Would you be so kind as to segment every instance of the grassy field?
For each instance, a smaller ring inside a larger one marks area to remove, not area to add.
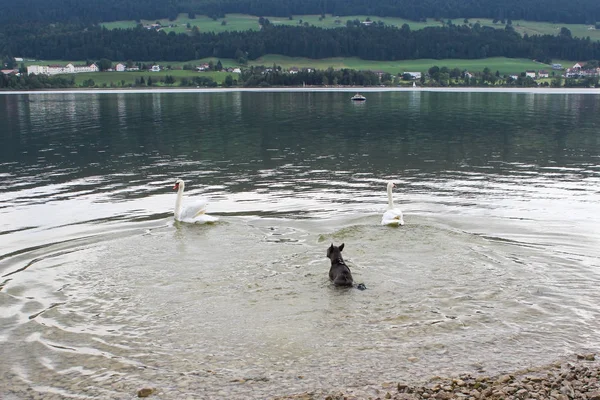
[[[431,67],[435,65],[440,67],[457,68],[474,72],[483,71],[487,66],[492,72],[499,71],[501,75],[517,74],[529,70],[552,69],[549,65],[544,64],[525,59],[514,59],[502,57],[472,60],[456,59],[450,59],[440,60],[428,59],[393,61],[385,62],[364,60],[356,58],[332,58],[320,60],[286,57],[278,55],[267,55],[249,63],[251,65],[279,65],[283,68],[298,67],[298,68],[307,67],[319,69],[334,68],[348,68],[358,70],[370,70],[386,72],[396,75],[406,71],[417,72],[427,71]],[[563,66],[571,66],[574,62],[564,61]],[[553,61],[558,64],[562,61]]]
[[[258,17],[248,15],[236,14],[230,14],[224,19],[214,20],[206,16],[198,16],[194,19],[189,19],[187,14],[180,14],[174,22],[167,19],[151,20],[142,20],[140,21],[144,26],[158,22],[166,27],[162,29],[167,33],[172,31],[178,33],[191,32],[191,27],[197,26],[199,31],[203,33],[210,32],[237,31],[254,30],[259,30]],[[108,29],[125,28],[133,28],[138,24],[134,21],[115,21],[101,24]],[[186,28],[189,22],[190,28]],[[169,25],[177,25],[170,28]],[[225,19],[225,25],[222,24]]]
[[[142,20],[141,23],[145,25],[154,23],[158,20],[164,27],[165,32],[173,31],[177,33],[191,32],[186,25],[190,23],[190,27],[197,26],[200,32],[213,32],[255,30],[259,30],[258,17],[244,14],[229,14],[223,19],[214,20],[205,16],[198,16],[194,19],[189,19],[187,14],[181,14],[174,22],[166,19],[156,20]],[[519,20],[513,20],[513,26],[518,33],[531,35],[548,34],[557,35],[563,26],[571,30],[573,37],[589,37],[593,40],[600,40],[600,30],[590,29],[590,25],[578,24],[556,24],[548,22],[539,22]],[[291,25],[297,25],[307,23],[318,27],[333,28],[345,26],[347,20],[356,20],[365,21],[367,16],[362,15],[337,17],[329,15],[322,19],[319,15],[305,15],[303,16],[295,16],[291,19],[278,17],[267,17],[272,24]],[[425,22],[416,22],[399,18],[371,17],[372,21],[381,21],[388,25],[400,27],[404,24],[408,24],[411,29],[415,30],[431,26],[442,26],[442,22],[429,19]],[[122,28],[131,28],[136,26],[136,21],[115,21],[101,24],[109,29]],[[497,28],[503,28],[501,23],[494,24],[491,19],[479,18],[467,20],[469,24],[479,23],[483,26],[489,26]],[[464,24],[463,19],[454,19],[453,24]],[[172,27],[167,25],[177,25]]]

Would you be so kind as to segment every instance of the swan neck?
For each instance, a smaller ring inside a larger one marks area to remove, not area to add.
[[[179,218],[181,210],[181,206],[183,193],[184,191],[184,187],[183,183],[181,183],[178,189],[176,201],[174,213],[175,218]]]
[[[388,202],[388,208],[390,209],[394,208],[393,197],[392,192],[392,188],[391,186],[387,188]]]

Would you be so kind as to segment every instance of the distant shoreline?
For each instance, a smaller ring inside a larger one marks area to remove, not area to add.
[[[351,92],[371,93],[384,92],[439,92],[472,93],[515,93],[538,94],[591,94],[600,95],[600,88],[541,88],[537,87],[527,88],[493,87],[283,87],[261,88],[187,88],[175,87],[173,88],[141,88],[119,89],[57,89],[35,90],[5,91],[0,91],[0,95],[45,94],[129,94],[152,93],[219,93],[242,92],[261,92],[265,93],[272,92]]]

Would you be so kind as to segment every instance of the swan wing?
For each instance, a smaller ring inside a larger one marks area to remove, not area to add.
[[[218,221],[219,219],[218,217],[209,215],[207,214],[202,214],[194,218],[193,222],[198,224],[213,223]]]
[[[189,220],[194,218],[205,213],[208,203],[207,199],[202,198],[196,200],[193,202],[185,205],[182,210],[179,217],[180,220]]]
[[[199,216],[182,219],[180,219],[180,222],[188,223],[193,224],[205,224],[214,223],[218,221],[219,219],[218,217],[209,215],[207,214],[200,214]]]
[[[382,225],[394,225],[392,226],[404,225],[403,215],[401,210],[398,208],[393,208],[395,209],[390,209],[385,212],[382,217],[381,224]]]

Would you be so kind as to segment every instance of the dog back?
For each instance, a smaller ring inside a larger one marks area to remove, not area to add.
[[[332,244],[327,251],[327,256],[331,261],[331,265],[329,273],[330,280],[337,286],[353,286],[353,280],[351,272],[349,268],[344,261],[341,253],[344,247],[344,242],[339,247]]]

